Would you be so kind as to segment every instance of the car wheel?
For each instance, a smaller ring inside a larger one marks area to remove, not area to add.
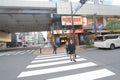
[[[111,50],[115,49],[115,45],[113,44],[111,44],[110,47]]]

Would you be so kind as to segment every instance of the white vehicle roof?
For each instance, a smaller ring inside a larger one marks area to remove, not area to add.
[[[104,35],[99,35],[96,37],[103,36],[109,36],[120,35],[120,34],[106,34]]]

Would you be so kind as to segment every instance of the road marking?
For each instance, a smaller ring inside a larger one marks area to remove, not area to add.
[[[0,52],[0,56],[5,56],[14,55],[21,54],[25,54],[27,51],[27,53],[31,53],[36,50],[23,50],[21,51],[15,51],[5,52],[1,54]]]
[[[77,64],[65,66],[58,67],[46,69],[38,70],[28,71],[22,72],[19,76],[18,74],[18,78],[26,77],[31,76],[40,75],[49,73],[53,73],[58,72],[71,70],[80,68],[84,68],[89,67],[96,66],[98,65],[92,62],[86,62],[88,63]]]
[[[41,55],[36,57],[39,58],[46,57],[57,56],[68,56],[64,54],[59,55],[61,54],[51,54],[49,55]]]
[[[23,52],[24,51],[17,51],[16,54],[19,54]]]
[[[7,53],[4,55],[8,56],[11,54]]]
[[[34,58],[37,60],[38,59],[45,59],[54,58],[65,57],[70,57],[65,55],[58,56],[56,55],[57,56],[52,56],[42,57],[38,57]],[[75,56],[78,57],[80,56]]]
[[[46,79],[49,80],[94,80],[106,77],[115,75],[116,74],[106,69],[99,69],[101,70],[92,71],[78,74],[66,76],[54,78],[52,79]]]
[[[35,60],[31,62],[33,63],[44,62],[47,61],[45,62],[49,61],[53,61],[65,59],[69,59],[69,57],[62,57],[58,58],[54,58],[41,60]]]
[[[42,67],[49,66],[62,64],[68,63],[72,62],[70,60],[66,60],[64,61],[53,62],[49,63],[51,62],[47,63],[37,64],[28,65],[27,68],[33,68]],[[87,60],[83,58],[79,58],[75,60],[78,62],[79,61],[85,61]]]
[[[5,53],[0,53],[0,57],[1,56],[5,55]]]
[[[26,52],[30,54],[34,52],[36,50],[27,50]]]

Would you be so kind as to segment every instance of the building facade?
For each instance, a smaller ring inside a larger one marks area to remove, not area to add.
[[[78,5],[78,3],[74,3],[61,1],[56,2],[48,1],[44,2],[40,1],[36,2],[32,1],[28,2],[30,1],[23,2],[25,1],[14,0],[14,2],[13,2],[10,0],[2,0],[4,1],[0,1],[0,6],[2,6],[4,8],[8,8],[8,7],[12,8],[16,8],[16,9],[20,8],[25,9],[36,9],[43,10],[41,9],[53,10],[53,13],[45,14],[45,16],[51,17],[52,19],[50,26],[48,26],[49,28],[52,24],[53,34],[55,36],[55,40],[59,41],[64,43],[65,42],[64,38],[62,41],[62,38],[67,37],[72,37],[73,29],[72,31],[73,27],[71,24],[71,20],[73,20],[70,18],[72,11],[75,11],[75,9]],[[101,0],[89,0],[88,2],[92,4],[85,4],[79,9],[77,11],[74,15],[74,20],[72,21],[78,22],[78,24],[74,23],[73,23],[75,28],[76,28],[75,32],[78,38],[75,39],[84,39],[83,37],[83,33],[84,35],[86,29],[90,29],[94,31],[94,25],[96,21],[96,29],[99,26],[103,28],[105,28],[107,23],[109,19],[118,19],[119,21],[120,13],[120,6],[110,5],[102,5],[109,0],[104,0],[104,2]],[[78,41],[80,45],[80,40],[78,40]],[[96,19],[92,19],[95,17],[96,17]],[[6,15],[10,17],[12,16]],[[53,15],[53,17],[50,16]],[[38,20],[34,21],[37,22],[37,21]],[[99,3],[102,2],[101,4]],[[92,3],[93,1],[93,5]]]
[[[78,45],[80,45],[84,43],[85,35],[86,30],[91,30],[89,31],[93,34],[95,33],[95,29],[96,27],[96,31],[99,33],[100,32],[104,33],[108,32],[103,29],[106,29],[106,26],[109,20],[112,19],[116,20],[120,20],[120,14],[118,13],[119,11],[118,7],[119,9],[120,7],[118,6],[107,5],[101,4],[105,2],[103,2],[99,0],[95,1],[93,0],[88,1],[89,4],[86,4],[81,7],[76,13],[75,15],[74,13],[73,20],[73,25],[72,23],[72,19],[71,15],[72,15],[71,7],[72,5],[72,10],[74,10],[77,6],[79,4],[75,3],[65,3],[63,2],[57,3],[57,15],[54,15],[53,23],[54,25],[53,24],[53,29],[54,39],[56,43],[59,42],[61,43],[59,44],[65,43],[68,38],[73,38],[73,28],[75,28],[75,39]],[[102,31],[99,31],[99,28],[102,28]],[[92,3],[93,2],[92,6],[90,3]],[[112,6],[112,11],[111,9]],[[95,20],[94,18],[95,16]]]

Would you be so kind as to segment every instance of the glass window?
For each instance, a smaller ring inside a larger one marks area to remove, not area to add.
[[[100,37],[96,37],[95,40],[96,41],[103,41],[103,36],[98,36]]]

